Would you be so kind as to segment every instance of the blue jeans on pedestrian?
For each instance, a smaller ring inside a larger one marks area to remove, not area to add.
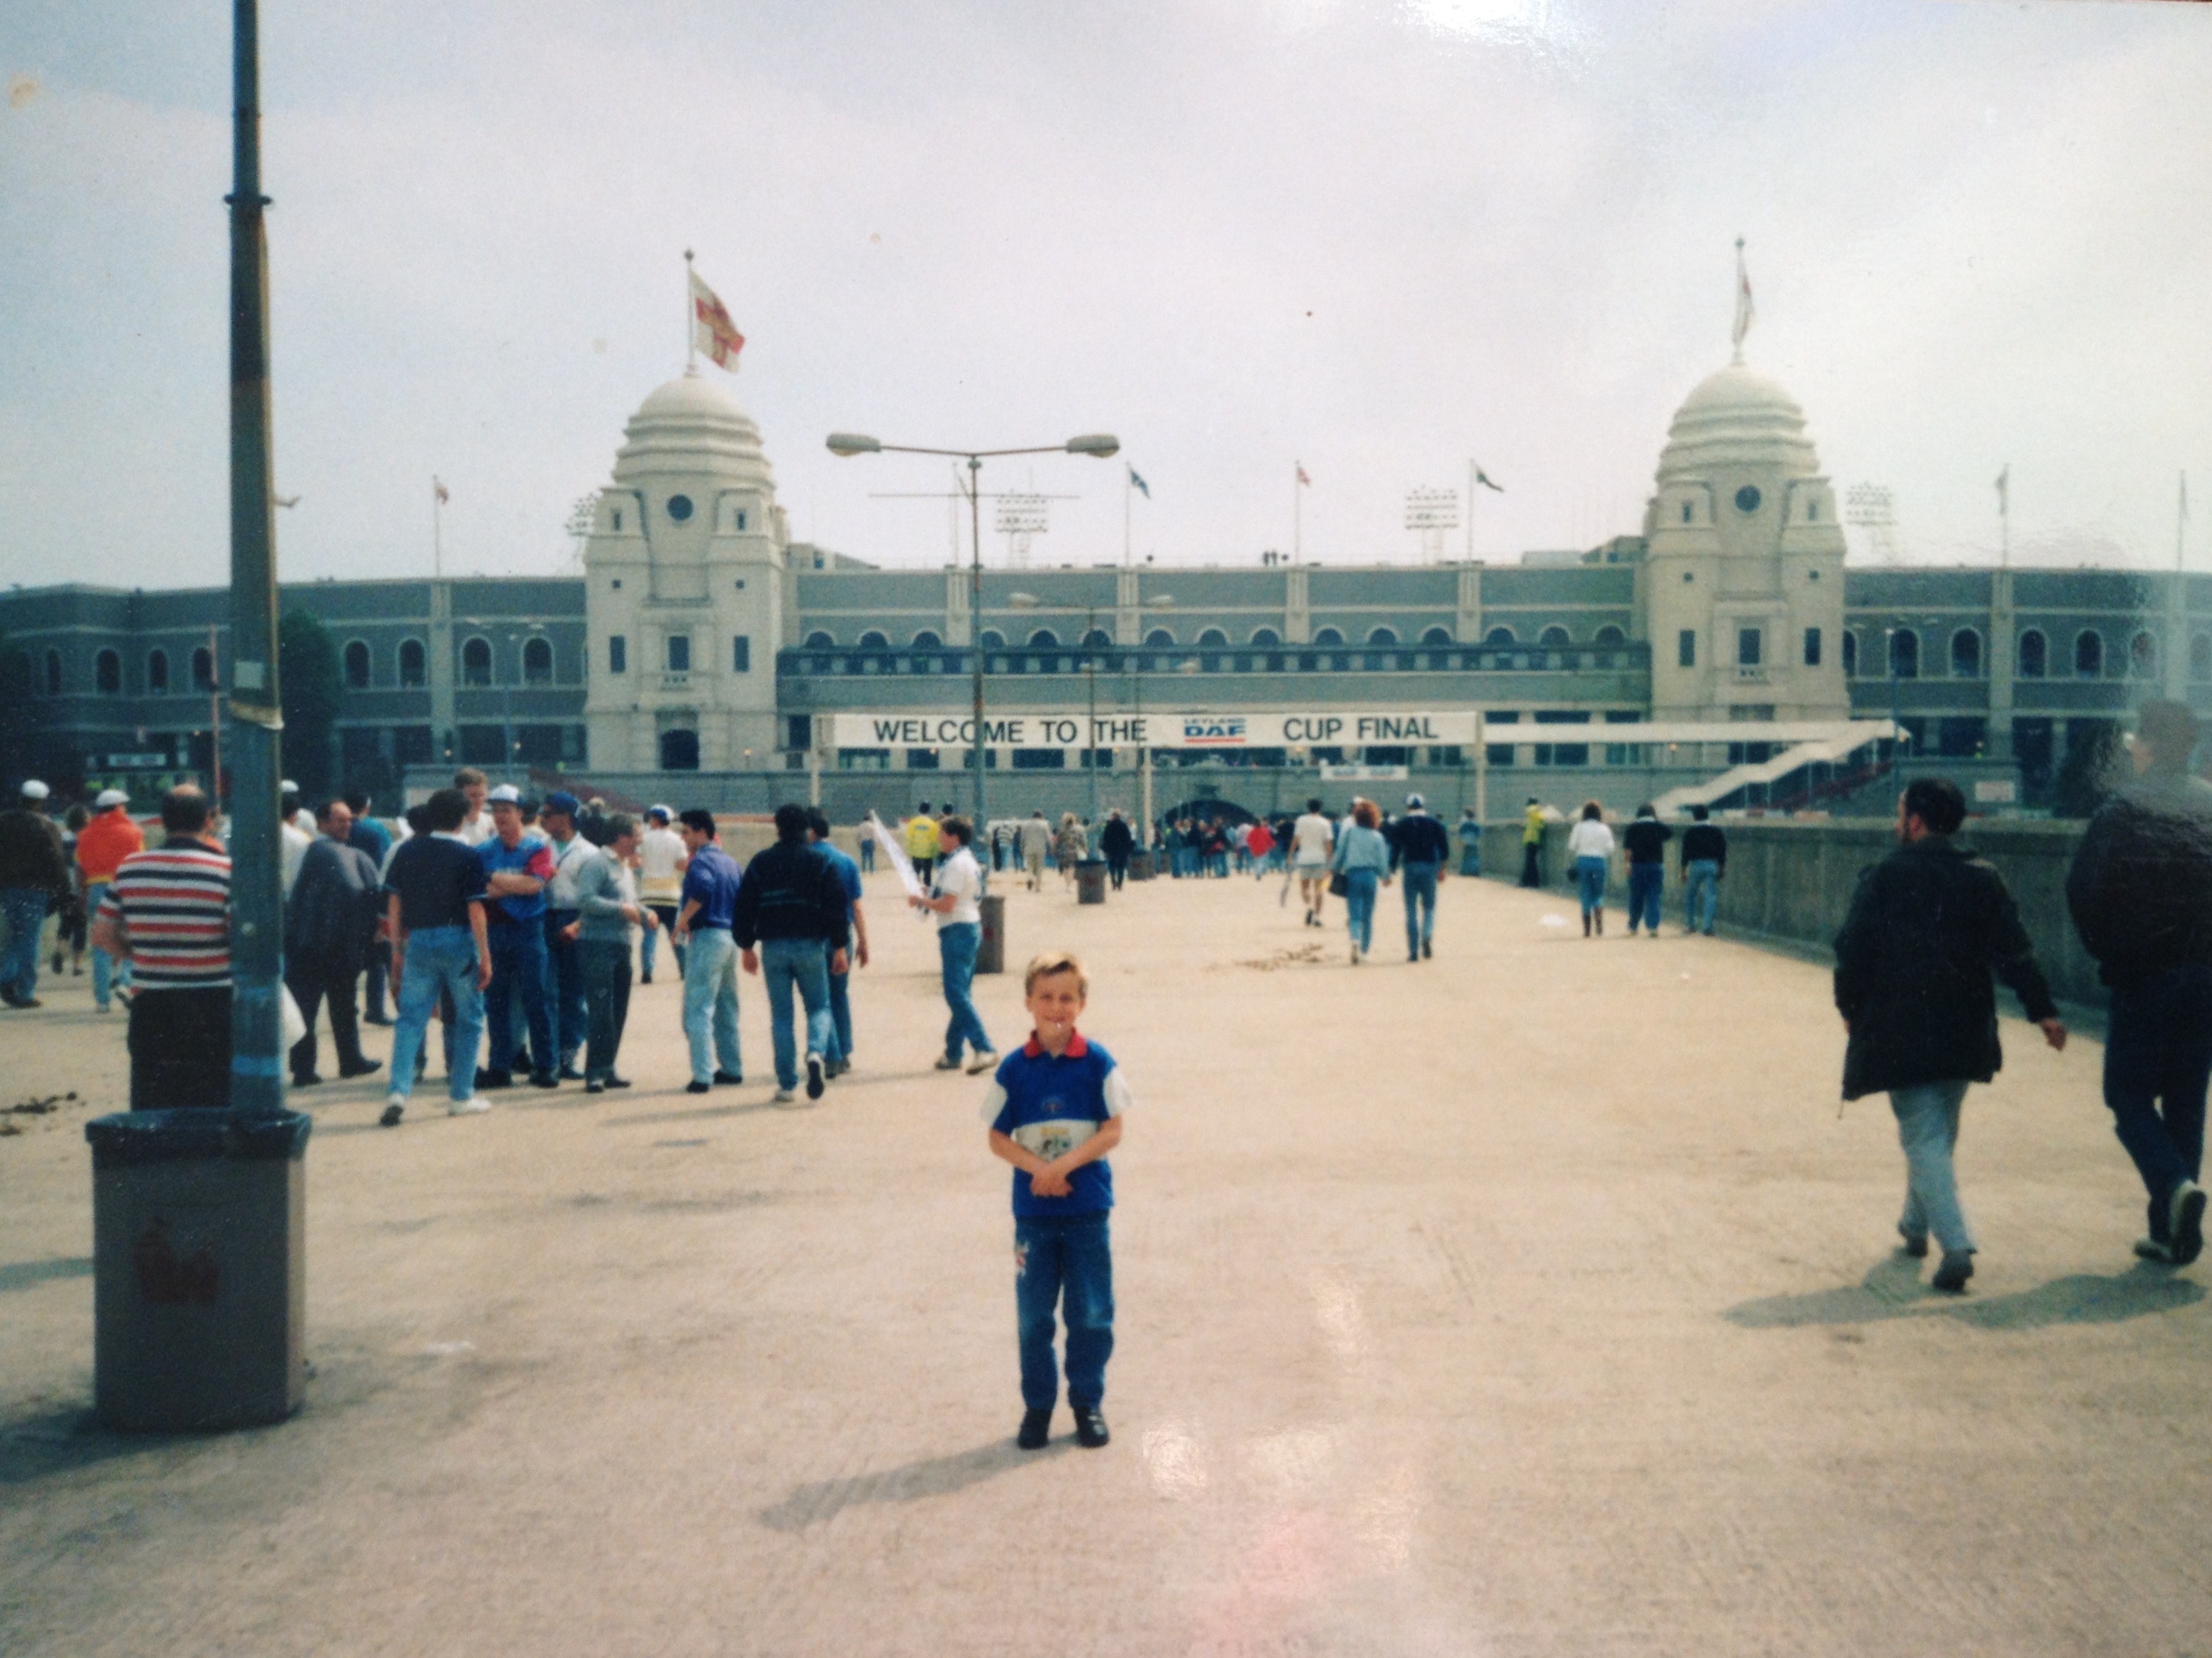
[[[1418,957],[1432,938],[1441,865],[1436,861],[1407,861],[1401,867],[1409,958]]]
[[[1608,872],[1607,859],[1595,856],[1582,856],[1575,859],[1574,872],[1578,891],[1582,913],[1586,916],[1602,908]]]
[[[981,941],[981,928],[977,923],[962,922],[942,925],[939,932],[945,998],[951,1011],[945,1038],[945,1057],[957,1063],[962,1057],[963,1040],[979,1055],[994,1051],[969,994]]]
[[[853,1048],[852,1017],[849,994],[852,958],[848,954],[847,972],[830,972],[829,978],[830,1005],[833,1041],[824,1057],[841,1062],[850,1062]],[[824,942],[825,959],[835,953],[837,947],[834,942]]]
[[[484,1020],[483,999],[477,983],[477,957],[471,928],[456,926],[419,929],[407,935],[404,950],[390,1076],[390,1092],[404,1099],[411,1094],[429,1020],[438,1007],[441,993],[450,993],[453,1011],[448,1063],[449,1098],[459,1102],[473,1096],[477,1057]]]
[[[860,837],[860,866],[863,872],[872,872],[875,866],[876,846],[874,836],[871,833]]]
[[[1017,1303],[1022,1394],[1026,1409],[1049,1410],[1058,1402],[1059,1378],[1054,1351],[1056,1309],[1066,1322],[1066,1364],[1069,1404],[1079,1410],[1103,1404],[1105,1368],[1113,1347],[1114,1300],[1108,1211],[1069,1217],[1016,1217]]]
[[[23,999],[33,997],[37,985],[40,944],[50,894],[43,888],[0,888],[0,917],[3,917],[9,935],[4,957],[0,957],[0,990]]]
[[[549,908],[545,924],[550,1019],[558,1066],[562,1070],[575,1070],[577,1058],[589,1035],[589,1014],[579,943],[562,936],[562,930],[579,920],[580,911]]]
[[[1349,938],[1363,954],[1371,950],[1374,912],[1379,880],[1378,872],[1370,867],[1345,871],[1346,884],[1346,902]]]
[[[529,1040],[529,1052],[524,1057],[534,1072],[550,1072],[557,1067],[553,1042],[545,941],[541,920],[494,924],[487,929],[494,975],[486,993],[487,1069],[497,1073],[514,1071],[518,1046],[514,1029],[513,1002],[518,992],[521,999]]]
[[[797,1085],[798,1066],[793,999],[794,990],[803,1003],[806,1019],[805,1053],[825,1054],[830,1041],[827,960],[820,938],[766,938],[760,942],[759,952],[771,1019],[774,1062],[779,1087],[788,1090]]]
[[[693,1082],[709,1084],[717,1068],[732,1076],[742,1076],[738,1021],[738,952],[732,932],[726,926],[695,927],[690,933],[684,983],[683,1027],[687,1036]]]
[[[1632,862],[1629,865],[1627,905],[1630,932],[1635,933],[1642,924],[1656,935],[1659,929],[1663,885],[1663,865],[1657,862]]]
[[[1686,925],[1691,931],[1710,935],[1715,931],[1720,867],[1717,859],[1698,859],[1685,865],[1686,894]]]
[[[2118,1136],[2135,1163],[2148,1194],[2149,1234],[2160,1242],[2170,1242],[2171,1200],[2177,1186],[2201,1178],[2208,1084],[2212,1083],[2212,966],[2189,964],[2166,969],[2140,981],[2112,987],[2103,1078],[2104,1092]]]
[[[95,1004],[101,1011],[108,1010],[114,992],[128,987],[131,982],[130,961],[119,961],[95,947],[91,951],[93,990]],[[103,881],[88,884],[84,896],[88,916],[95,916],[111,884]]]
[[[1906,1235],[1922,1238],[1932,1232],[1946,1254],[1976,1249],[1958,1194],[1953,1163],[1962,1103],[1969,1084],[1964,1079],[1923,1084],[1891,1090],[1890,1096],[1907,1163],[1908,1189],[1899,1227]]]
[[[1459,874],[1464,877],[1473,878],[1480,876],[1480,854],[1479,840],[1463,838],[1461,847]]]

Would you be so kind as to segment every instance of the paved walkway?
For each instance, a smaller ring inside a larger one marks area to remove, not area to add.
[[[1583,943],[1559,898],[1453,880],[1433,964],[1396,961],[1395,892],[1369,966],[1249,880],[1133,886],[1104,909],[1014,894],[1015,953],[1066,943],[1093,964],[1093,1029],[1127,1065],[1139,1103],[1117,1164],[1118,1341],[1107,1399],[1114,1444],[1018,1454],[1006,1172],[985,1152],[975,1081],[927,1068],[942,1023],[931,940],[877,878],[878,958],[857,991],[860,1068],[813,1110],[769,1105],[764,1005],[745,981],[746,1088],[688,1097],[669,982],[633,1005],[630,1095],[508,1095],[490,1115],[378,1130],[373,1088],[327,1086],[311,1096],[309,1407],[278,1430],[148,1443],[89,1431],[88,1158],[70,1105],[0,1142],[0,1643],[7,1654],[2173,1654],[2212,1652],[2212,1414],[2204,1408],[2212,1322],[2198,1280],[2135,1265],[2141,1198],[2098,1101],[2095,1044],[2052,1055],[2008,1025],[2010,1069],[1969,1102],[1961,1178],[1986,1248],[1971,1297],[1936,1299],[1890,1246],[1903,1172],[1883,1102],[1836,1109],[1840,1033],[1819,967],[1701,938]],[[122,1098],[122,1029],[90,1013],[81,980],[0,1024],[0,1104],[74,1088],[103,1110]],[[984,1015],[1003,1043],[1024,1031],[1015,977],[986,981]]]

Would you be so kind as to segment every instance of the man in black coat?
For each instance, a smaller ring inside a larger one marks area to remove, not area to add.
[[[1924,1256],[1932,1230],[1944,1251],[1933,1287],[1957,1292],[1972,1275],[1976,1247],[1959,1200],[1952,1162],[1964,1096],[1970,1082],[1988,1082],[2002,1065],[1991,974],[2016,992],[2052,1048],[2063,1048],[2067,1035],[2010,896],[1995,867],[1952,841],[1965,817],[1965,797],[1949,780],[1923,777],[1908,786],[1899,803],[1899,850],[1862,874],[1847,920],[1836,940],[1835,999],[1849,1033],[1842,1088],[1845,1100],[1888,1091],[1908,1165],[1908,1192],[1899,1230],[1909,1254]]]
[[[318,1084],[315,1024],[319,1004],[326,999],[341,1078],[364,1076],[380,1069],[380,1062],[366,1059],[360,1049],[356,984],[374,948],[378,909],[382,902],[380,875],[373,859],[349,843],[353,818],[346,801],[334,799],[317,812],[318,837],[306,852],[286,903],[285,983],[302,1016],[307,1035],[289,1050],[292,1087]]]
[[[2200,1187],[2208,1083],[2212,1078],[2212,786],[2185,771],[2200,732],[2192,711],[2177,701],[2152,701],[2142,708],[2129,748],[2137,777],[2094,815],[2069,872],[2066,890],[2075,928],[2112,992],[2102,1087],[2118,1137],[2137,1167],[2148,1194],[2149,1233],[2135,1248],[2146,1259],[2185,1266],[2201,1254],[2206,1195]]]
[[[1134,835],[1128,823],[1119,810],[1115,809],[1100,831],[1100,849],[1107,862],[1112,886],[1118,890],[1123,885],[1134,844]]]
[[[1427,811],[1424,797],[1418,793],[1407,795],[1406,813],[1392,823],[1387,832],[1392,872],[1403,874],[1403,892],[1409,962],[1431,958],[1437,884],[1446,871],[1450,837],[1442,823]]]
[[[820,1099],[827,1073],[825,1054],[832,1051],[834,1034],[830,1000],[830,977],[848,972],[848,897],[843,885],[823,847],[808,841],[809,808],[786,803],[774,813],[777,841],[750,860],[737,892],[732,929],[745,973],[765,975],[779,1103],[793,1101],[799,1073],[793,1005],[794,991],[803,1004],[806,1023],[804,1056],[808,1099]]]

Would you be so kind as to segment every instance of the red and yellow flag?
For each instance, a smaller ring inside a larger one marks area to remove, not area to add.
[[[690,276],[695,345],[699,351],[711,358],[718,367],[735,373],[738,355],[745,343],[718,295],[693,272]]]

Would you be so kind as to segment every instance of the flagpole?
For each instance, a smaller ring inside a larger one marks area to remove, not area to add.
[[[1303,473],[1302,462],[1294,459],[1293,499],[1294,502],[1294,545],[1293,563],[1302,563],[1302,506]]]
[[[1467,496],[1466,562],[1473,563],[1474,556],[1474,519],[1477,463],[1471,458],[1468,463],[1468,486]]]
[[[2001,537],[2001,568],[2008,569],[2009,514],[2009,497],[2008,484],[2009,465],[2008,462],[2002,470],[1998,482]]]
[[[442,570],[441,537],[441,513],[443,496],[442,484],[434,474],[433,483],[434,539],[434,580],[441,579]]]
[[[686,269],[685,299],[686,376],[696,374],[696,326],[692,288],[694,251],[687,247],[684,255]]]
[[[1125,462],[1125,546],[1124,564],[1126,568],[1133,563],[1132,520],[1134,472]]]

